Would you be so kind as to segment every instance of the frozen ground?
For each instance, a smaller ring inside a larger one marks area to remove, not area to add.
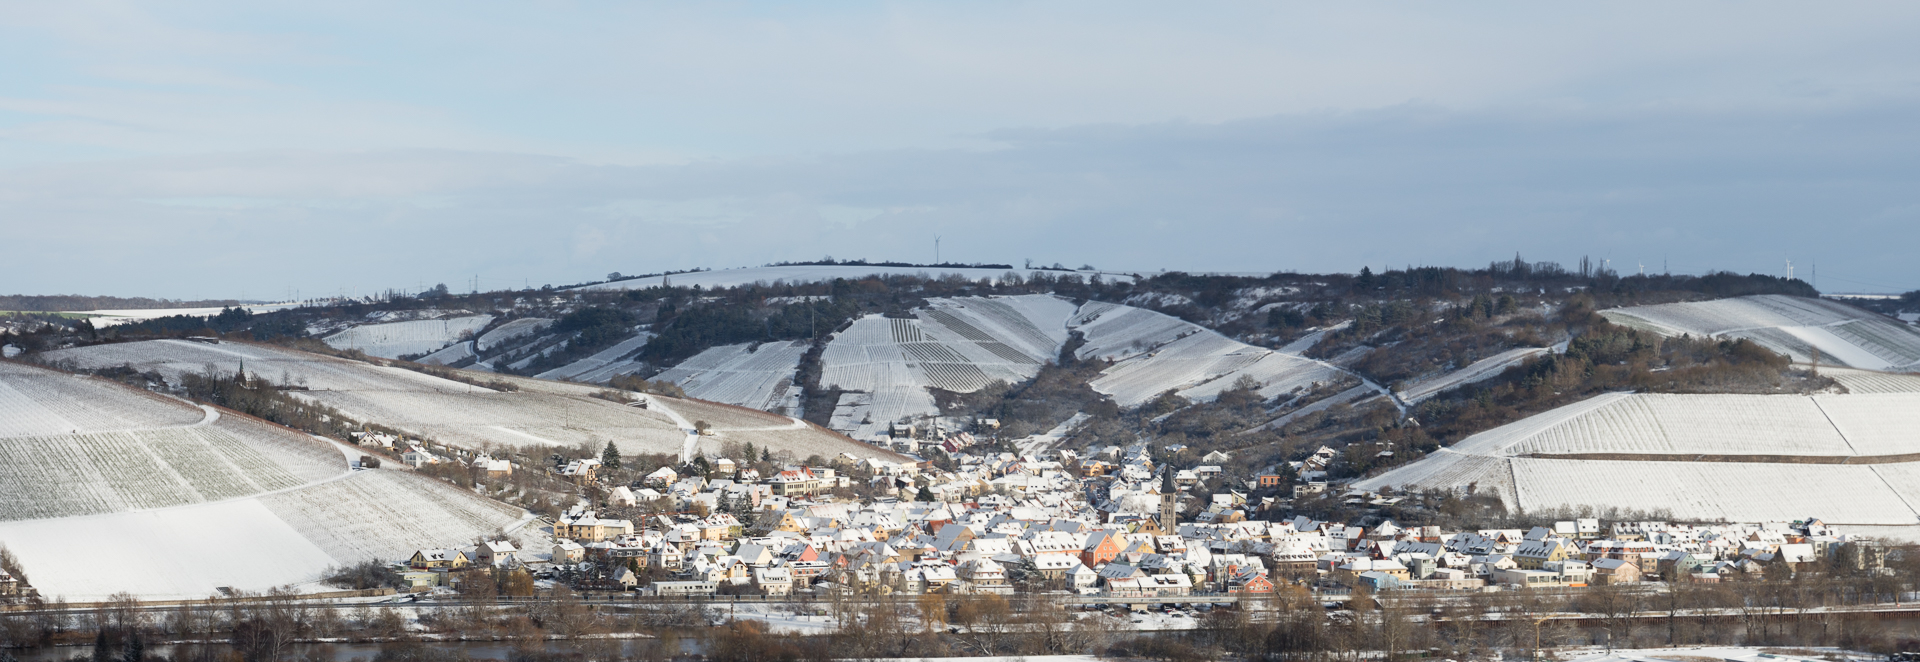
[[[1920,393],[1890,393],[1847,395],[1683,395],[1615,393],[1588,399],[1475,435],[1417,461],[1354,484],[1357,488],[1473,489],[1497,492],[1508,505],[1530,511],[1561,506],[1669,510],[1678,518],[1697,520],[1756,521],[1818,516],[1831,523],[1880,526],[1911,525],[1920,520],[1920,462],[1910,461],[1920,449]]]
[[[471,336],[492,322],[491,314],[432,320],[420,320],[355,326],[323,338],[327,344],[338,349],[358,349],[369,355],[387,358],[431,353]]]
[[[675,287],[727,288],[758,283],[771,284],[781,282],[795,283],[828,281],[836,278],[859,279],[872,275],[889,276],[899,275],[933,277],[957,275],[970,280],[992,279],[997,281],[1010,272],[1027,279],[1037,272],[1055,276],[1072,273],[1086,279],[1098,274],[1104,280],[1133,280],[1133,275],[1098,272],[1063,272],[1022,269],[990,269],[848,266],[829,266],[784,266],[718,270],[634,279],[584,286],[576,289],[599,290],[625,290],[658,287],[668,280]]]
[[[1802,363],[1811,363],[1817,350],[1821,363],[1872,370],[1920,371],[1920,331],[1887,317],[1833,301],[1776,295],[1763,295],[1728,299],[1634,307],[1601,311],[1613,322],[1670,336],[1690,335],[1749,339]]]

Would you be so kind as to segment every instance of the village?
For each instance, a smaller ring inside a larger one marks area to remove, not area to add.
[[[398,565],[411,591],[459,589],[464,582],[503,586],[500,575],[526,575],[520,592],[564,585],[577,591],[618,591],[665,597],[732,596],[786,597],[1046,593],[1106,602],[1203,605],[1284,594],[1344,599],[1356,593],[1460,592],[1737,581],[1786,575],[1821,564],[1870,574],[1886,572],[1886,548],[1818,521],[1692,524],[1577,518],[1524,529],[1445,530],[1381,520],[1367,525],[1278,516],[1278,507],[1293,499],[1334,498],[1361,505],[1394,503],[1405,496],[1349,490],[1332,495],[1323,470],[1335,452],[1325,448],[1301,461],[1235,480],[1216,463],[1181,470],[1160,462],[1145,444],[1086,452],[1036,449],[1034,453],[991,452],[969,432],[939,433],[936,439],[903,424],[888,445],[941,458],[942,462],[841,457],[819,464],[782,464],[768,475],[732,458],[699,458],[678,468],[660,466],[630,483],[614,484],[603,475],[601,460],[575,458],[547,469],[591,495],[546,524],[552,547],[523,549],[506,540],[480,541],[472,548],[420,550]],[[481,455],[468,460],[477,470],[512,471],[511,463]],[[1210,454],[1201,461],[1227,462],[1226,454]]]

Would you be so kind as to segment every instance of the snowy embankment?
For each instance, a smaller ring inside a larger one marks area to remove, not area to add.
[[[1024,269],[999,269],[830,265],[796,265],[714,270],[631,279],[583,286],[575,289],[586,290],[627,290],[653,288],[668,284],[674,287],[728,288],[756,284],[827,282],[839,278],[856,280],[872,276],[910,276],[932,278],[956,276],[975,281],[987,279],[997,282],[1011,272],[1026,280],[1037,274],[1044,274],[1051,279],[1070,274],[1086,280],[1096,276],[1106,280],[1133,281],[1133,275],[1092,271],[1063,271]]]
[[[490,315],[476,315],[434,320],[420,320],[356,326],[325,337],[322,341],[337,349],[357,349],[371,356],[390,358],[431,353],[471,336],[491,323],[494,318]]]
[[[1777,295],[1762,295],[1729,299],[1621,308],[1600,312],[1614,323],[1670,336],[1686,335],[1749,339],[1801,363],[1811,363],[1817,350],[1820,362],[1870,370],[1920,371],[1920,331],[1892,319],[1834,301]]]
[[[1920,504],[1920,438],[1920,393],[1851,395],[1677,395],[1617,393],[1599,396],[1483,432],[1413,463],[1356,483],[1355,488],[1463,489],[1469,486],[1499,494],[1509,508],[1536,511],[1563,506],[1671,511],[1674,517],[1691,520],[1759,521],[1818,516],[1831,523],[1887,526],[1912,524],[1920,519],[1912,504]]]

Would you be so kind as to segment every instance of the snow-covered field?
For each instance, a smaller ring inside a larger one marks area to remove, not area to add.
[[[482,352],[491,351],[503,342],[536,333],[543,330],[552,324],[555,320],[539,318],[522,318],[507,322],[481,335],[476,341],[478,350]]]
[[[997,380],[1015,383],[1034,378],[1042,364],[1055,360],[1073,331],[1083,332],[1086,342],[1076,353],[1077,358],[1114,361],[1091,385],[1124,407],[1136,407],[1169,388],[1192,400],[1209,401],[1245,377],[1257,383],[1261,396],[1272,398],[1338,379],[1344,372],[1332,365],[1241,343],[1204,328],[1157,312],[1110,303],[1092,302],[1076,308],[1071,302],[1052,296],[1032,295],[1015,297],[935,299],[913,319],[863,318],[833,338],[823,355],[823,384],[853,391],[842,396],[833,418],[833,427],[865,440],[884,433],[886,425],[899,419],[938,415],[928,387],[971,393]]]
[[[972,393],[996,381],[1016,383],[1034,378],[1043,364],[1056,357],[1069,336],[1066,322],[1076,309],[1072,303],[1046,294],[998,298],[970,297],[932,300],[911,319],[893,319],[876,315],[860,318],[830,341],[823,354],[822,384],[859,392],[844,394],[836,410],[832,426],[863,440],[883,434],[887,425],[900,418],[937,415],[937,409],[928,388]]]
[[[1492,378],[1498,375],[1507,368],[1521,363],[1528,359],[1551,351],[1544,348],[1515,348],[1475,362],[1463,368],[1410,384],[1395,394],[1408,405],[1416,404],[1446,390]]]
[[[68,374],[15,363],[0,363],[0,437],[12,437],[102,432],[118,430],[184,426],[201,421],[206,416],[202,410],[179,401],[143,392],[135,392],[105,380]]]
[[[91,320],[94,326],[102,328],[130,322],[182,315],[204,317],[218,314],[224,309],[219,307],[202,307],[198,308],[129,309],[79,311],[64,311],[78,314],[95,315]],[[251,313],[262,313],[298,307],[300,303],[272,303],[270,304],[247,304],[239,307]]]
[[[1363,490],[1384,487],[1464,489],[1469,485],[1499,493],[1510,507],[1535,510],[1566,505],[1671,510],[1676,517],[1701,520],[1756,521],[1816,515],[1836,524],[1910,525],[1919,519],[1920,463],[1900,461],[1920,450],[1920,393],[1893,393],[1844,395],[1676,395],[1619,393],[1599,396],[1481,433],[1410,464],[1354,484]],[[1740,461],[1678,461],[1693,456],[1729,456]]]
[[[430,479],[399,471],[352,471],[347,447],[246,417],[192,405],[99,379],[71,376],[23,364],[0,363],[0,492],[0,542],[18,556],[36,588],[46,595],[92,601],[123,590],[151,598],[208,597],[220,586],[252,591],[314,581],[325,568],[371,558],[400,559],[415,549],[459,544],[520,521],[522,512]],[[179,349],[165,342],[147,345],[165,354]],[[209,350],[221,346],[184,343]]]
[[[1821,367],[1820,374],[1834,379],[1847,388],[1849,392],[1858,394],[1875,393],[1909,393],[1920,392],[1920,375],[1876,372],[1852,369]]]
[[[271,495],[159,509],[51,519],[0,522],[0,539],[19,559],[43,595],[93,601],[124,590],[149,599],[208,597],[222,587],[258,592],[278,586],[313,582],[330,566],[341,566],[371,558],[399,560],[415,550],[468,543],[475,537],[517,525],[522,518],[518,511],[421,476],[386,469],[345,474],[336,479]]]
[[[98,379],[72,376],[19,364],[0,364],[0,459],[0,504],[0,520],[52,518],[156,508],[230,499],[290,488],[347,472],[344,456],[326,443],[275,426],[198,407]]]
[[[1908,371],[1920,370],[1920,331],[1893,319],[1833,301],[1776,295],[1762,295],[1718,300],[1633,307],[1602,311],[1603,315],[1617,323],[1670,336],[1683,335],[1747,338],[1792,358],[1796,362],[1811,362],[1816,349],[1822,364],[1839,364],[1860,369]]]
[[[683,428],[698,420],[709,420],[719,434],[705,439],[717,445],[731,439],[792,451],[798,458],[852,452],[859,458],[892,454],[807,426],[792,427],[791,419],[691,401],[673,401],[672,407],[687,419],[685,426],[658,407],[640,410],[591,396],[604,387],[513,377],[477,375],[516,383],[519,391],[501,392],[410,371],[262,345],[232,342],[210,343],[166,340],[92,346],[49,353],[49,357],[84,367],[129,365],[157,370],[170,379],[211,366],[230,372],[243,360],[249,372],[311,388],[291,393],[336,407],[353,420],[383,424],[442,443],[468,448],[602,445],[611,440],[626,453],[680,453],[686,443]]]
[[[655,380],[667,380],[679,385],[690,397],[770,411],[783,406],[792,411],[797,406],[798,390],[794,383],[797,368],[809,345],[804,341],[762,343],[756,347],[750,344],[729,345],[709,349],[656,376]]]
[[[1016,268],[1012,269],[937,268],[818,265],[814,266],[782,266],[716,270],[632,279],[584,286],[575,289],[592,290],[625,290],[658,287],[667,282],[676,287],[728,288],[759,283],[807,283],[828,281],[837,278],[858,279],[870,276],[919,276],[933,278],[955,275],[971,280],[992,279],[997,281],[1009,273],[1017,274],[1024,280],[1042,272],[1054,278],[1064,274],[1073,274],[1085,279],[1097,275],[1104,280],[1133,280],[1133,275],[1116,273],[1047,271]]]
[[[369,355],[390,358],[434,352],[478,332],[493,321],[493,315],[475,315],[434,320],[420,320],[356,326],[323,338],[328,345],[340,349],[358,349]]]
[[[1342,371],[1328,364],[1235,341],[1216,332],[1157,312],[1095,301],[1082,306],[1068,324],[1085,334],[1087,342],[1076,354],[1083,359],[1098,358],[1117,362],[1092,382],[1093,389],[1110,396],[1123,407],[1138,406],[1170,388],[1192,400],[1210,401],[1245,377],[1257,382],[1260,395],[1271,398],[1337,379]]]
[[[638,353],[654,335],[644,331],[637,331],[637,335],[586,357],[563,366],[540,373],[536,377],[542,379],[566,380],[593,383],[605,383],[615,376],[635,372],[644,366],[625,360],[631,355]]]

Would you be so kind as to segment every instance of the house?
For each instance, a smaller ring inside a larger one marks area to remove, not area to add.
[[[476,547],[473,561],[480,565],[496,567],[512,567],[518,565],[517,548],[510,542],[504,540],[483,542]]]
[[[1603,558],[1592,561],[1594,584],[1613,584],[1636,583],[1642,580],[1642,572],[1638,563],[1621,559],[1607,558]]]
[[[735,473],[738,467],[736,462],[727,458],[721,458],[712,462],[711,465],[714,471],[723,475],[730,476]]]
[[[557,473],[578,485],[586,485],[596,481],[601,462],[596,459],[582,459],[571,461],[559,469]]]
[[[649,486],[660,487],[667,487],[678,481],[679,475],[670,468],[663,466],[643,477],[643,482]]]
[[[552,550],[551,562],[555,564],[570,564],[582,562],[585,557],[585,547],[571,540],[562,539],[557,540]]]
[[[471,560],[464,552],[454,549],[433,549],[431,550],[418,550],[409,560],[408,565],[412,568],[422,570],[461,570],[471,565]]]
[[[1122,549],[1114,532],[1105,530],[1093,532],[1082,549],[1080,559],[1087,567],[1095,567],[1112,561],[1120,555]]]
[[[20,581],[5,570],[0,568],[0,599],[9,599],[17,597],[21,595],[23,591]]]
[[[1277,488],[1283,484],[1283,480],[1280,475],[1273,473],[1263,473],[1257,477],[1257,482],[1259,487],[1264,489],[1269,488]]]
[[[764,595],[771,596],[782,596],[791,594],[794,588],[795,578],[791,570],[783,566],[778,567],[759,567],[753,569],[752,578],[754,586]]]
[[[1565,560],[1574,556],[1575,551],[1572,545],[1565,539],[1553,537],[1526,540],[1514,551],[1513,558],[1521,569],[1535,570],[1543,568],[1546,563]]]

